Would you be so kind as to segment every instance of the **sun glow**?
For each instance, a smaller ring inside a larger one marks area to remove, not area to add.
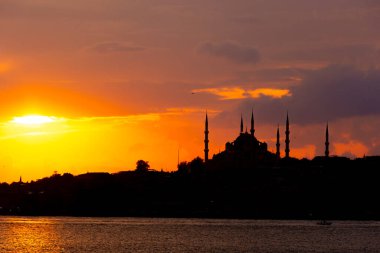
[[[56,121],[56,117],[51,116],[33,115],[28,115],[26,116],[16,117],[15,116],[11,122],[16,124],[25,125],[40,125],[48,123],[51,123]]]

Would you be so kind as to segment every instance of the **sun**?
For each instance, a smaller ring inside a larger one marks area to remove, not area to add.
[[[12,121],[11,122],[16,124],[23,125],[41,125],[54,122],[56,121],[56,118],[52,116],[33,115],[28,115],[26,116],[14,117]]]

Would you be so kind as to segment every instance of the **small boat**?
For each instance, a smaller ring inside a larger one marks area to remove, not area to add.
[[[332,223],[333,222],[329,222],[325,220],[322,220],[316,224],[321,225],[331,225]]]

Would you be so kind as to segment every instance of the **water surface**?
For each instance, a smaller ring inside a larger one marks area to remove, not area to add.
[[[321,226],[312,221],[234,220],[191,219],[149,218],[81,218],[61,217],[57,218],[15,217],[0,217],[0,252],[29,253],[42,253],[69,252],[74,253],[145,252],[266,252],[276,253],[289,252],[339,252],[343,253],[358,252],[380,252],[380,222],[334,221],[332,226]]]

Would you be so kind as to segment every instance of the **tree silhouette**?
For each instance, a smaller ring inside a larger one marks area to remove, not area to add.
[[[189,162],[190,168],[191,173],[197,173],[195,174],[202,172],[204,169],[204,163],[202,158],[198,157],[194,158],[190,163]]]
[[[150,166],[148,162],[149,161],[139,160],[136,163],[136,171],[139,172],[147,172],[149,170]]]
[[[183,174],[188,174],[190,172],[189,163],[188,163],[185,161],[178,164],[178,173]]]

